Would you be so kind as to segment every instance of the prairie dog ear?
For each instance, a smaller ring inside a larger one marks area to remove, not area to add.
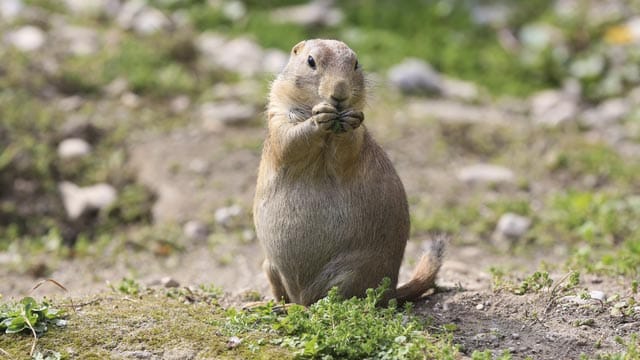
[[[303,49],[306,42],[306,40],[304,41],[302,41],[295,45],[292,49],[292,54],[296,55]]]

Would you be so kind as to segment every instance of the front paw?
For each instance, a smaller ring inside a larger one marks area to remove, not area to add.
[[[329,131],[333,131],[335,125],[338,121],[339,115],[337,109],[332,105],[328,103],[320,103],[312,108],[312,115],[311,119],[318,128],[328,132]]]
[[[346,110],[339,113],[339,121],[345,125],[341,126],[344,128],[347,124],[351,129],[357,129],[362,123],[364,119],[364,114],[362,111],[352,110]]]

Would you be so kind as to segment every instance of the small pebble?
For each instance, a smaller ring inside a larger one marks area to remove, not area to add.
[[[476,309],[479,310],[483,310],[485,306],[483,305],[485,304],[480,303],[476,305]]]
[[[180,286],[179,282],[174,279],[170,277],[163,277],[160,281],[161,284],[166,288],[175,288]]]
[[[227,342],[227,347],[228,349],[232,349],[237,347],[241,344],[242,340],[239,338],[235,336],[231,336]]]

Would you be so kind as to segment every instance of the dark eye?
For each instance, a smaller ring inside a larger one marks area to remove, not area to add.
[[[316,67],[316,63],[312,56],[309,56],[307,60],[308,65],[313,69],[317,68]]]
[[[358,60],[356,60],[354,68],[354,70],[357,70],[359,68],[359,64]]]

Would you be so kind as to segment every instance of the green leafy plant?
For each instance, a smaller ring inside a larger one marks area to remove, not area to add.
[[[126,277],[121,280],[121,282],[116,285],[112,285],[110,286],[112,290],[126,294],[131,295],[138,295],[142,288],[140,284],[135,280],[131,278],[126,278]]]
[[[513,292],[518,295],[522,295],[530,291],[536,292],[541,290],[544,288],[549,288],[553,284],[553,280],[549,277],[549,273],[545,271],[536,271],[530,276],[524,279],[520,284]]]
[[[38,336],[47,331],[49,325],[66,326],[66,320],[64,320],[65,312],[62,310],[51,308],[49,302],[44,299],[40,304],[33,297],[26,297],[14,304],[6,304],[0,305],[0,330],[7,334],[17,333],[29,330],[34,331]]]
[[[337,288],[333,288],[326,297],[307,308],[297,305],[289,306],[286,315],[279,316],[274,313],[274,303],[250,312],[229,311],[227,321],[224,325],[230,335],[237,335],[252,330],[274,333],[279,336],[270,342],[292,350],[297,358],[354,359],[369,358],[390,359],[455,358],[457,349],[446,334],[441,337],[428,334],[423,323],[411,314],[411,305],[406,305],[403,310],[398,309],[396,302],[392,299],[387,307],[380,306],[390,282],[387,278],[379,288],[368,290],[365,298],[342,299]]]

